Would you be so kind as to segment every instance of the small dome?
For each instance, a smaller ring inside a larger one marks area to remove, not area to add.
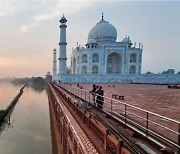
[[[116,41],[117,35],[117,31],[115,27],[108,22],[103,19],[95,25],[90,31],[88,35],[88,39],[95,39],[97,42],[102,41]]]
[[[131,43],[131,42],[130,38],[126,36],[122,41],[123,42],[127,43]]]
[[[61,23],[66,23],[67,21],[68,20],[64,17],[64,13],[60,20]]]
[[[97,44],[96,40],[92,38],[90,39],[88,39],[87,43],[88,45],[93,44]]]
[[[64,14],[61,18],[61,20],[66,20],[66,17],[65,19]]]

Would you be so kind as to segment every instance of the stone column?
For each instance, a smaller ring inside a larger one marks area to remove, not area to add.
[[[59,63],[59,74],[60,76],[66,74],[67,74],[66,59],[67,61],[66,54],[66,44],[67,46],[66,37],[66,30],[67,26],[66,23],[67,21],[65,17],[64,18],[64,14],[63,16],[59,22],[61,23],[60,26],[60,40],[59,47],[60,45],[59,50],[59,59],[58,57]]]
[[[56,49],[54,49],[53,52],[53,70],[52,68],[53,72],[53,81],[57,79],[56,77],[57,75],[57,66],[56,53]]]

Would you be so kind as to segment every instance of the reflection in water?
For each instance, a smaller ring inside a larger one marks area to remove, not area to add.
[[[19,89],[23,86],[21,85],[17,85],[15,86],[11,84],[6,82],[7,83],[4,83],[0,82],[0,109],[5,109],[17,94],[19,91]]]
[[[13,122],[10,121],[10,119],[6,121],[5,121],[0,124],[0,137],[1,135],[3,132],[3,131],[7,131],[9,128],[13,128]]]
[[[7,126],[3,124],[9,123],[10,125],[10,118],[17,103],[20,97],[22,96],[23,92],[24,89],[26,85],[24,85],[20,90],[20,91],[14,98],[6,108],[7,109],[4,109],[0,110],[0,124],[0,129],[2,130],[4,129],[1,129],[2,128],[6,128],[3,126]]]
[[[31,78],[16,78],[12,80],[11,81],[12,84],[16,86],[17,85],[22,85],[27,84],[27,86],[32,88],[36,91],[39,92],[43,92],[45,87],[45,85],[46,83],[44,78],[40,77],[33,77]]]
[[[13,113],[11,117],[11,121],[10,125],[5,125],[5,131],[1,134],[0,139],[0,154],[52,154],[51,136],[50,127],[49,111],[48,100],[45,91],[38,87],[34,88],[24,88],[24,93],[18,102]],[[0,107],[1,109],[6,107],[17,93],[22,86],[22,85],[17,86],[17,87],[11,84],[6,84],[0,83],[0,88],[2,92],[2,96],[0,99]],[[13,125],[11,124],[13,120]]]
[[[6,111],[7,110],[0,110],[0,120],[1,118],[0,123],[0,135],[1,135],[3,131],[8,129],[8,127],[9,129],[11,125],[10,120],[10,116],[9,116],[5,119],[3,120],[4,115]]]
[[[31,88],[37,92],[43,92],[45,89],[46,84],[44,83],[38,83],[28,82],[27,84],[27,88]],[[24,84],[14,84],[14,83],[12,84],[16,86],[19,85],[17,86],[22,85]]]
[[[33,85],[29,85],[26,87],[31,88],[37,92],[43,92],[45,89],[45,85],[31,84]]]
[[[37,78],[37,79],[33,81],[35,82],[29,82],[27,85],[32,88],[36,91],[39,92],[43,92],[45,88],[45,84],[46,85],[44,80]]]

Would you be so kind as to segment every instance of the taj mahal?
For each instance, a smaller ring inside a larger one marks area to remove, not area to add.
[[[71,70],[72,74],[140,74],[141,72],[142,49],[140,47],[138,48],[132,45],[131,41],[129,37],[124,38],[121,42],[116,42],[117,36],[117,31],[115,27],[108,22],[104,20],[102,15],[102,17],[101,21],[96,24],[90,31],[88,35],[88,39],[86,44],[85,47],[78,47],[73,51],[71,59]]]
[[[60,31],[59,54],[59,71],[57,68],[57,56],[56,49],[53,50],[53,80],[56,81],[72,83],[128,83],[132,82],[139,83],[173,83],[180,82],[180,76],[174,76],[154,75],[149,75],[141,74],[143,45],[140,42],[136,48],[136,43],[133,44],[130,38],[126,36],[122,41],[117,41],[117,31],[115,27],[104,19],[103,13],[101,19],[90,31],[88,35],[87,42],[84,47],[78,45],[72,52],[70,60],[71,60],[70,73],[71,74],[67,73],[67,68],[66,63],[67,59],[66,54],[66,48],[67,44],[66,40],[66,36],[67,20],[63,14],[62,18],[60,20]]]

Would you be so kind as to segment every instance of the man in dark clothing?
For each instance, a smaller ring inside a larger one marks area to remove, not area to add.
[[[89,92],[92,93],[93,98],[93,102],[95,106],[95,98],[96,86],[97,85],[93,84],[93,89]]]
[[[96,92],[97,96],[96,100],[97,106],[98,108],[103,109],[104,97],[103,98],[104,94],[104,91],[102,90],[102,86],[99,86],[99,88]]]

